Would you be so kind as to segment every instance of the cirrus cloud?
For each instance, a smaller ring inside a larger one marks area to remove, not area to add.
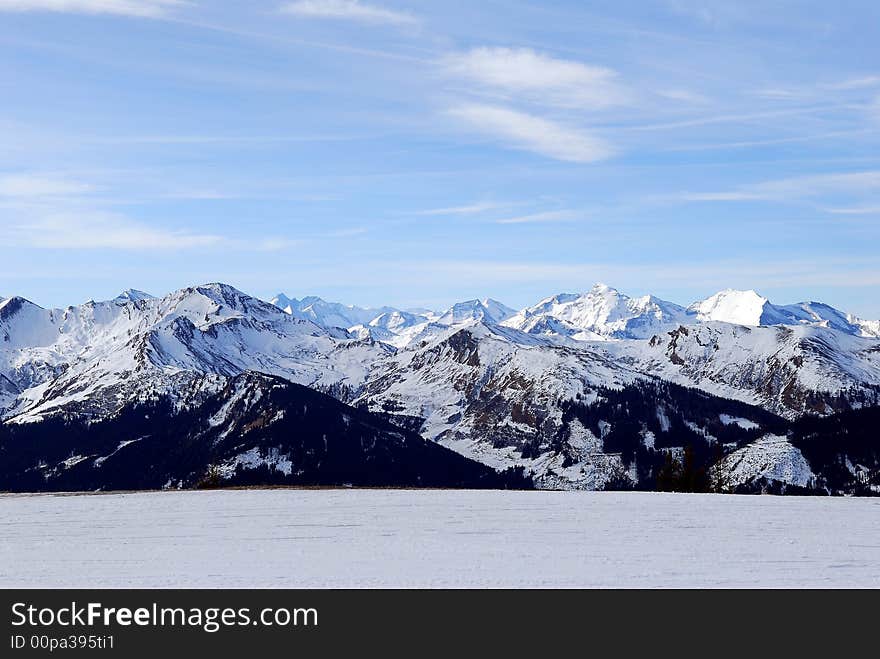
[[[441,64],[447,73],[481,86],[482,91],[488,90],[523,96],[532,101],[559,107],[601,109],[622,104],[628,101],[629,93],[617,81],[617,73],[608,68],[584,64],[576,61],[555,58],[533,50],[498,47],[479,47],[466,52],[450,54],[441,60]]]
[[[309,18],[344,20],[364,23],[397,25],[401,26],[418,24],[418,19],[410,14],[360,2],[356,0],[299,0],[285,4],[280,8],[283,13]]]
[[[58,211],[19,222],[0,232],[0,236],[7,244],[38,249],[112,249],[135,250],[175,250],[222,245],[224,239],[219,236],[157,227],[117,214],[84,210],[79,212]]]
[[[686,193],[680,197],[685,201],[707,202],[718,201],[727,202],[750,201],[788,201],[825,196],[842,195],[851,196],[875,195],[880,189],[880,169],[867,171],[818,174],[759,182],[740,186],[729,190],[693,193]]]
[[[613,155],[614,149],[604,140],[577,129],[543,118],[503,107],[479,104],[465,104],[454,107],[448,111],[450,115],[468,124],[475,129],[498,140],[511,147],[540,154],[557,160],[580,163],[587,163],[605,159]]]
[[[149,18],[156,18],[166,15],[169,9],[186,4],[180,0],[0,0],[0,11],[13,12],[46,12],[92,14],[107,14]]]
[[[96,190],[92,185],[68,179],[42,175],[20,174],[0,176],[0,197],[17,198],[15,199],[49,197],[84,194]]]
[[[556,211],[547,211],[522,215],[495,220],[495,224],[524,224],[543,223],[565,221],[569,221],[577,218],[579,214],[569,210],[560,210]]]

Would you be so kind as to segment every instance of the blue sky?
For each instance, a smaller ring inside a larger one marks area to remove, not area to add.
[[[193,283],[224,280],[258,296],[315,294],[349,303],[444,306],[458,300],[489,295],[518,308],[555,292],[585,290],[599,280],[632,294],[650,293],[685,304],[726,287],[753,288],[780,303],[816,298],[868,318],[880,318],[880,94],[880,4],[873,2],[655,0],[590,2],[325,0],[231,2],[196,0],[0,0],[0,295],[21,294],[47,307],[111,297],[129,286],[160,294]]]

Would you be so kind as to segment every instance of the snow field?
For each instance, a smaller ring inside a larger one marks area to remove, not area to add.
[[[0,496],[0,587],[695,587],[880,587],[880,499],[864,499],[682,495],[647,493],[347,490],[255,490],[60,496]]]

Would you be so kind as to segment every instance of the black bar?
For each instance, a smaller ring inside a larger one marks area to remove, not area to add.
[[[339,656],[343,653],[415,657],[443,652],[456,656],[523,656],[598,655],[648,656],[709,655],[725,653],[761,654],[827,651],[838,657],[843,647],[874,638],[873,593],[838,591],[670,591],[406,590],[338,591],[290,590],[75,590],[33,591],[0,591],[4,629],[0,657],[77,655],[133,657],[249,657],[248,653],[272,651],[274,656]],[[261,616],[264,609],[313,610],[295,625],[232,624],[209,632],[207,624],[121,625],[111,611],[108,626],[103,617],[108,609],[144,609],[151,613],[164,607],[198,611],[202,623],[215,616],[213,609],[249,609],[250,616]],[[31,605],[39,618],[39,609],[50,608],[54,616],[61,608],[64,623],[73,602],[87,610],[89,603],[99,603],[101,616],[92,626],[16,625]],[[51,643],[82,636],[105,640],[90,649],[51,648]]]

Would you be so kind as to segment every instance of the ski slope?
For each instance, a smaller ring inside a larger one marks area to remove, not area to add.
[[[694,587],[880,587],[880,499],[864,499],[679,495],[648,493],[352,490],[257,490],[60,496],[0,496],[0,587]]]

